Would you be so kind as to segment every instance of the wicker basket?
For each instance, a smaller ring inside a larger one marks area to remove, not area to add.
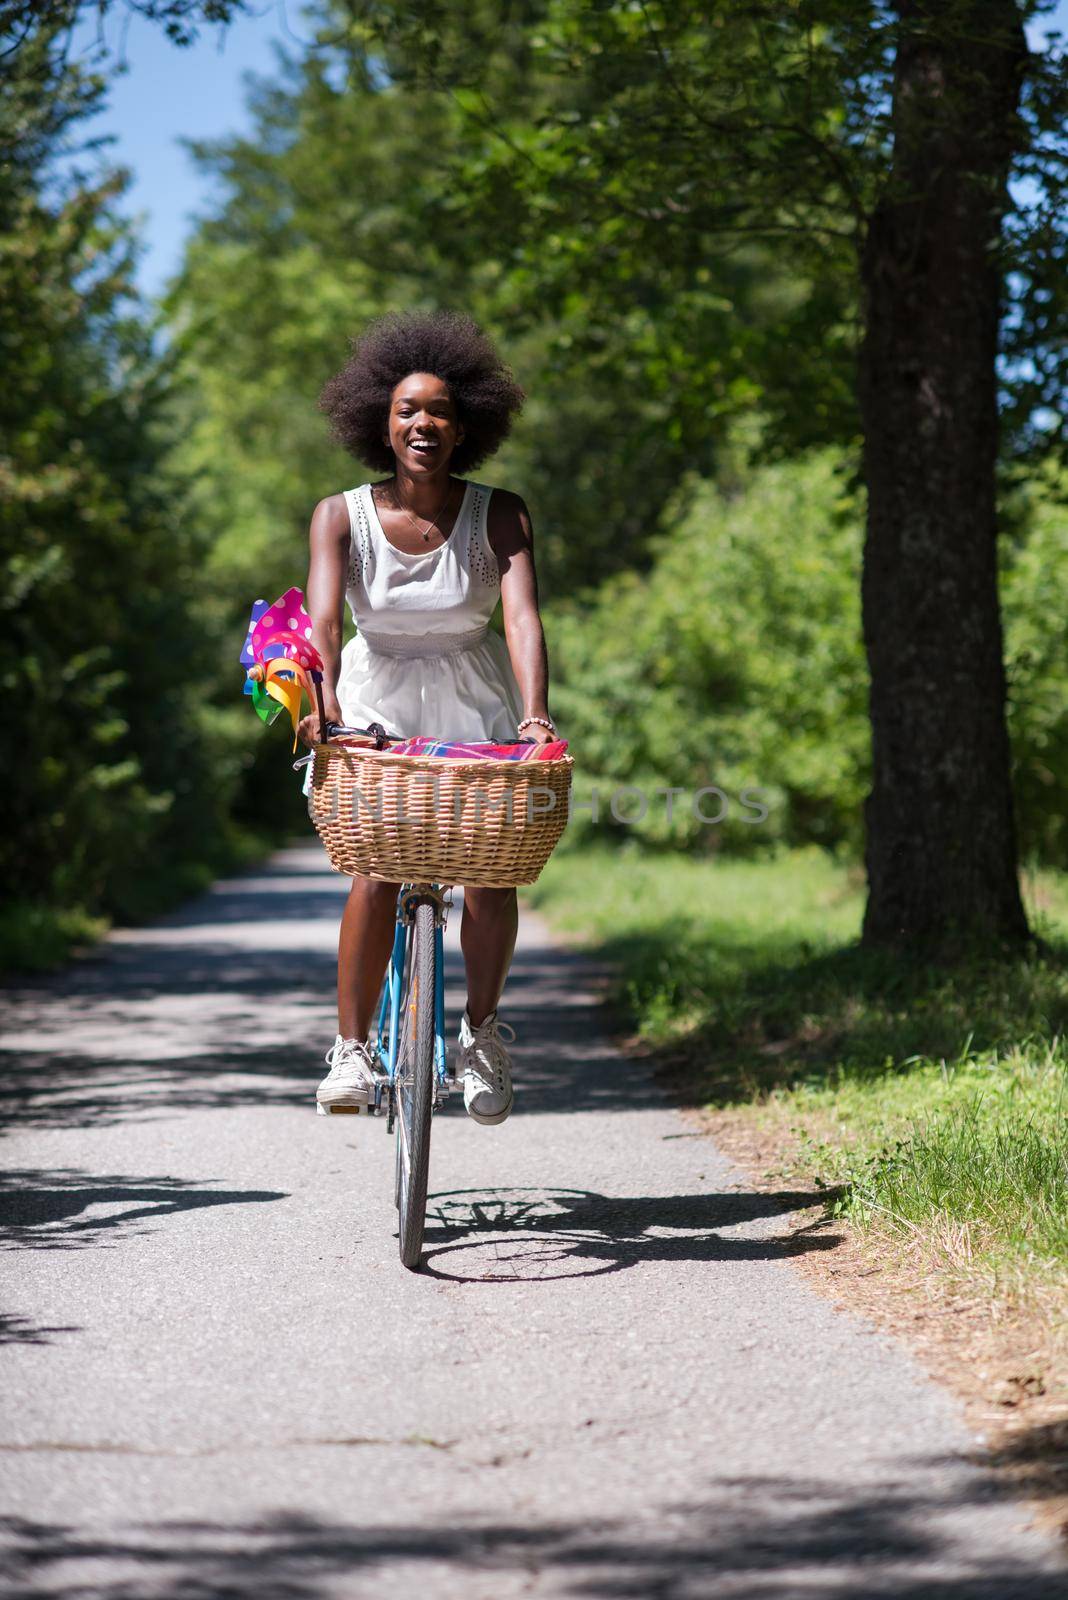
[[[334,742],[316,745],[308,810],[336,872],[393,882],[424,882],[505,888],[535,882],[567,822],[573,760],[569,755],[553,761],[468,760],[398,755]]]

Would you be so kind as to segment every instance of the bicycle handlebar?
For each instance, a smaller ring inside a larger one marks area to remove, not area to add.
[[[347,727],[341,723],[330,721],[325,723],[325,739],[321,742],[329,742],[332,737],[340,733],[366,738],[373,741],[375,750],[383,750],[398,737],[391,734],[378,722],[371,722],[367,728],[355,727]],[[313,750],[292,763],[292,769],[296,771],[309,764],[314,758]]]
[[[332,735],[342,732],[352,735],[367,737],[374,740],[376,749],[382,749],[398,737],[387,732],[383,725],[377,722],[371,722],[367,728],[347,727],[343,724],[330,721],[325,724],[326,738],[324,742],[328,742]]]

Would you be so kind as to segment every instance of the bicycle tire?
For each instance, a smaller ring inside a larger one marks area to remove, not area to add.
[[[399,1059],[397,1132],[400,1171],[398,1233],[400,1258],[405,1267],[414,1270],[420,1263],[424,1231],[434,1087],[435,907],[431,899],[415,903],[406,956]]]

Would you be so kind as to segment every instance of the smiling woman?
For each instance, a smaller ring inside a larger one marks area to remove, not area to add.
[[[548,740],[556,735],[547,707],[548,662],[539,612],[530,515],[519,495],[456,475],[477,468],[504,440],[525,396],[482,331],[467,316],[442,312],[395,314],[372,323],[355,343],[350,361],[325,387],[320,402],[339,441],[368,465],[391,476],[325,497],[311,519],[307,606],[324,664],[324,707],[327,720],[357,725],[380,721],[392,734],[472,741]],[[459,1029],[465,1105],[479,1123],[500,1123],[513,1108],[510,1062],[497,1030],[496,1010],[514,949],[518,921],[515,889],[466,888],[460,937],[468,979],[468,1003]],[[355,876],[343,919],[339,947],[337,1039],[327,1058],[332,1070],[318,1090],[320,1104],[366,1104],[372,1080],[371,1026],[393,939],[395,899],[399,886]],[[357,635],[341,648],[344,602],[357,625]],[[309,745],[320,736],[314,714],[301,723],[301,735]],[[504,641],[488,626],[499,601],[503,606]]]
[[[448,373],[447,388],[456,408],[464,413],[450,471],[464,475],[494,453],[508,434],[525,397],[489,341],[471,319],[451,312],[394,314],[374,321],[354,343],[350,361],[324,388],[320,403],[340,444],[373,469],[391,473],[396,471],[392,440],[384,424],[391,400],[397,409],[396,387],[402,379],[416,372]]]

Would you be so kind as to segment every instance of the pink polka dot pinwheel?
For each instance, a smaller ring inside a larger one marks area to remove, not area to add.
[[[246,669],[244,692],[252,698],[255,709],[264,722],[272,722],[284,706],[293,725],[295,751],[303,697],[321,710],[322,658],[312,642],[312,624],[305,608],[302,590],[293,586],[272,604],[258,599],[253,605],[240,662]]]

